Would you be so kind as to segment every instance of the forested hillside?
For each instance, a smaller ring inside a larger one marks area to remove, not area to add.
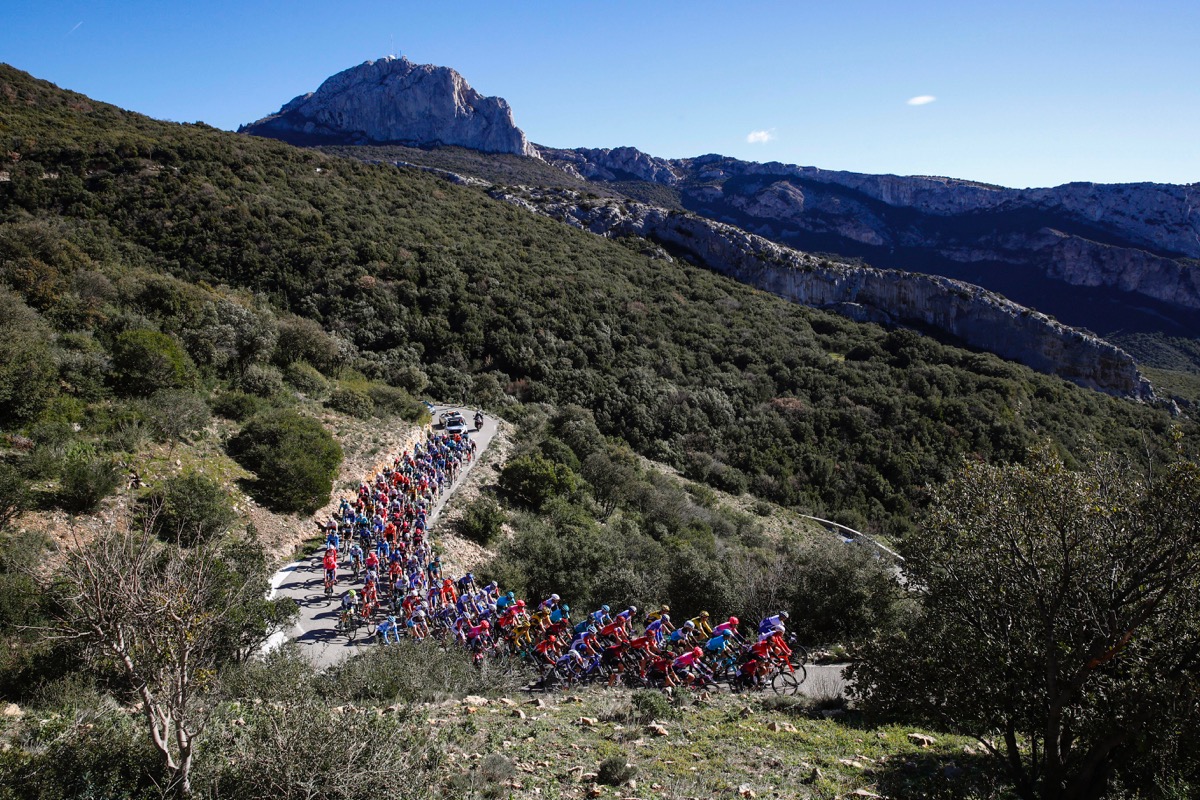
[[[1011,461],[1045,438],[1070,459],[1090,448],[1153,454],[1173,424],[1166,412],[1093,393],[984,354],[949,347],[906,330],[890,331],[786,303],[700,269],[659,258],[641,241],[614,242],[577,232],[423,173],[357,161],[194,125],[159,122],[63,91],[7,66],[0,68],[0,116],[4,139],[0,179],[0,281],[18,296],[5,301],[26,322],[1,345],[0,396],[4,430],[19,434],[68,405],[89,407],[130,392],[119,367],[130,336],[173,358],[208,387],[239,377],[257,360],[252,340],[218,354],[211,331],[231,323],[214,317],[213,293],[242,299],[233,305],[286,321],[294,332],[315,320],[328,336],[296,337],[324,351],[293,356],[335,377],[342,369],[405,390],[502,409],[513,402],[575,404],[591,409],[602,432],[721,488],[754,494],[887,534],[903,536],[927,485],[942,480],[964,455]]]

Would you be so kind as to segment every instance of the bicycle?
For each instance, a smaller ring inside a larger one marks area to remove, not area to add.
[[[775,666],[769,680],[769,684],[774,692],[779,695],[796,695],[799,691],[799,685],[806,680],[807,674],[804,664],[796,665],[788,660],[773,659]]]
[[[327,599],[333,597],[335,580],[327,573],[324,579],[324,593]]]
[[[336,624],[336,630],[345,634],[351,642],[357,637],[357,633],[360,622],[354,609],[347,609],[339,612],[339,618]]]

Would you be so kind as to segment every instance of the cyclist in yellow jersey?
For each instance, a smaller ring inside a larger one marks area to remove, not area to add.
[[[695,630],[705,638],[711,638],[713,630],[709,621],[709,611],[702,611],[698,616],[691,619],[690,622],[693,623]]]

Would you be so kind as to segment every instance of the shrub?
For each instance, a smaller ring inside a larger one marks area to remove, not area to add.
[[[156,535],[168,542],[176,541],[185,546],[207,542],[226,533],[236,519],[229,493],[215,481],[200,473],[188,473],[168,478],[160,489],[149,495],[144,504],[147,512],[153,514],[153,530]]]
[[[256,473],[257,479],[251,488],[256,500],[277,511],[311,513],[329,501],[333,480],[342,461],[342,448],[318,421],[284,408],[255,416],[229,444],[230,453],[244,466]]]
[[[490,497],[480,497],[467,506],[457,524],[458,532],[464,537],[481,545],[486,546],[500,534],[502,526],[507,519],[506,515],[497,503]]]
[[[368,389],[368,393],[374,404],[377,413],[384,414],[392,414],[406,420],[415,422],[427,420],[428,411],[425,405],[403,389],[379,383],[372,383]]]
[[[181,346],[170,336],[155,331],[140,329],[126,331],[117,336],[112,348],[113,382],[118,392],[127,396],[149,396],[160,390],[187,388],[195,382],[195,371],[191,360]]]
[[[643,723],[658,720],[666,719],[675,716],[677,712],[663,693],[655,690],[640,689],[633,692],[631,698],[631,703],[638,721]]]
[[[31,495],[28,482],[15,467],[9,464],[0,462],[0,531],[3,531],[12,520],[19,515],[30,505]]]
[[[140,403],[140,409],[156,440],[160,442],[172,442],[184,440],[190,435],[208,425],[211,418],[210,408],[204,399],[192,392],[183,390],[162,390]]]
[[[622,756],[612,756],[601,762],[597,770],[597,782],[604,785],[617,786],[623,785],[634,777],[637,771],[637,767],[630,763]]]
[[[553,497],[573,493],[578,487],[578,478],[567,466],[554,463],[539,453],[532,453],[511,460],[501,473],[500,484],[503,491],[516,503],[537,510]]]
[[[338,363],[339,357],[337,344],[321,327],[318,323],[310,319],[298,317],[288,317],[281,320],[278,325],[278,334],[273,359],[278,365],[285,366],[295,362],[306,362],[323,373],[330,374]]]
[[[375,408],[375,403],[365,387],[359,386],[341,385],[332,392],[325,404],[330,408],[358,418],[368,418],[373,415]]]
[[[243,421],[264,410],[269,405],[260,398],[236,390],[222,392],[214,401],[212,405],[213,411],[224,418],[236,421]]]
[[[287,365],[283,371],[283,378],[296,389],[309,395],[317,396],[322,394],[328,390],[328,382],[318,370],[306,361],[295,361]]]
[[[270,398],[284,392],[284,383],[282,373],[276,368],[264,365],[252,364],[244,372],[238,382],[238,386],[243,392],[263,398]]]
[[[93,511],[104,497],[108,496],[120,483],[121,473],[117,465],[105,458],[83,455],[67,459],[63,467],[56,502],[64,509],[73,513],[87,513]]]

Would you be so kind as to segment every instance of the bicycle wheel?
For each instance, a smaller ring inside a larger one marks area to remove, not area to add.
[[[359,622],[355,619],[350,619],[345,626],[345,631],[349,641],[354,641],[357,636],[359,626]]]
[[[798,669],[808,663],[809,653],[807,649],[800,644],[793,645],[790,660],[793,665]]]
[[[370,637],[375,635],[377,631],[377,623],[372,619],[368,620],[366,625],[367,635]]]
[[[771,680],[771,689],[778,695],[796,695],[799,689],[799,682],[795,673],[788,670],[783,670],[776,673]]]

